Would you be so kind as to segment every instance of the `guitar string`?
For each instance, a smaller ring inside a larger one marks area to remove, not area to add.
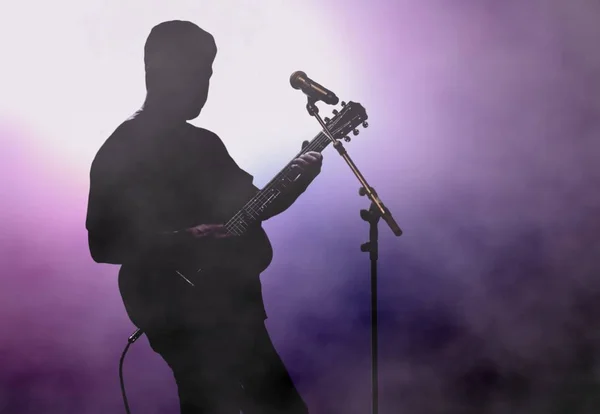
[[[260,214],[255,208],[260,205],[263,205],[273,194],[267,194],[270,190],[274,189],[280,193],[275,196],[277,197],[282,193],[275,188],[282,180],[277,178],[283,175],[282,179],[289,179],[286,174],[292,169],[288,165],[266,186],[250,200],[246,204],[243,208],[234,215],[225,225],[226,228],[229,227],[233,230],[241,233],[236,235],[240,235],[248,229],[243,227],[245,226],[239,223],[238,220],[243,223],[243,218],[244,212],[249,215],[254,219],[258,219]],[[330,142],[329,138],[321,131],[306,147],[302,149],[301,154],[317,149],[322,146],[322,151]],[[325,142],[320,142],[324,139],[328,140]],[[257,216],[255,218],[252,213]]]
[[[241,224],[236,223],[235,220],[240,220],[240,223],[246,224],[241,217],[245,214],[250,214],[253,219],[257,220],[260,216],[260,212],[254,210],[254,207],[259,205],[264,206],[265,202],[269,200],[269,198],[263,199],[263,197],[271,196],[267,194],[270,190],[274,189],[279,192],[276,187],[282,180],[277,177],[281,176],[285,179],[290,179],[287,175],[291,168],[289,162],[274,178],[271,182],[270,182],[244,205],[225,225],[228,232],[231,232],[232,230],[239,231],[238,235],[242,235],[247,229]],[[317,135],[307,146],[300,151],[300,155],[313,150],[318,150],[319,152],[325,149],[331,142],[328,136],[322,131],[317,134]],[[250,213],[256,214],[256,217],[252,216]],[[338,133],[331,133],[335,136]],[[246,209],[250,209],[249,213]],[[198,269],[198,272],[203,269]],[[281,192],[275,196],[277,197]]]
[[[282,181],[276,178],[255,196],[247,202],[245,206],[232,217],[226,225],[232,225],[232,230],[240,230],[245,231],[244,226],[236,223],[237,219],[243,219],[244,211],[254,219],[258,219],[259,213],[255,208],[260,204],[264,204],[273,194],[265,194]],[[322,134],[320,134],[315,138],[314,138],[312,143],[305,147],[302,152],[307,152],[316,149],[321,145],[317,142]],[[283,176],[283,179],[290,179],[287,175],[290,169],[288,164],[277,176]]]
[[[293,182],[288,175],[290,168],[285,168],[278,176],[282,177],[281,179],[274,181],[271,185],[266,187],[258,193],[237,213],[227,222],[226,227],[233,231],[235,235],[240,235],[247,230],[250,223],[247,223],[245,219],[249,217],[253,220],[258,220],[260,216],[261,210],[265,203],[269,201],[270,198],[279,196],[287,187],[284,182],[290,183]],[[282,190],[275,187],[278,185],[284,186]],[[310,148],[309,151],[315,148]],[[274,192],[269,190],[276,190]]]
[[[287,175],[291,169],[290,162],[275,176],[273,180],[269,183],[245,204],[225,225],[226,230],[231,233],[233,231],[240,233],[234,235],[240,236],[246,232],[248,228],[244,228],[245,223],[242,218],[244,214],[249,214],[254,213],[256,217],[251,216],[255,221],[260,217],[260,213],[253,208],[259,205],[264,206],[265,202],[270,199],[262,197],[271,197],[268,192],[273,189],[280,193],[274,196],[276,197],[282,193],[275,187],[281,182],[280,175],[284,179],[290,179]],[[307,146],[300,151],[299,155],[314,150],[323,151],[331,142],[329,138],[322,130]],[[334,136],[338,134],[331,132]],[[197,272],[199,272],[203,269],[198,269]],[[235,222],[239,219],[239,223]],[[250,213],[246,210],[249,209]]]
[[[269,190],[281,183],[283,179],[287,179],[290,183],[292,182],[287,175],[291,169],[288,164],[268,185],[255,196],[237,213],[229,220],[232,222],[239,219],[243,222],[244,211],[254,219],[256,219],[260,216],[259,212],[254,208],[260,204],[264,204],[264,202],[268,201],[272,194],[268,194]],[[330,142],[328,138],[323,133],[319,133],[308,146],[303,149],[301,153],[311,151],[322,147],[321,150],[325,148]],[[236,230],[242,229],[243,231],[247,230],[242,226],[236,226]],[[324,138],[328,140],[325,142],[320,142]],[[284,176],[280,180],[277,179],[278,176]],[[277,188],[273,188],[280,193],[281,193]]]
[[[282,193],[275,187],[283,181],[276,177],[283,176],[283,179],[289,179],[286,174],[290,171],[289,163],[275,178],[246,203],[246,205],[240,210],[224,225],[231,228],[227,230],[236,230],[243,234],[247,229],[248,224],[244,220],[244,216],[249,216],[255,220],[260,216],[260,212],[254,209],[258,205],[264,206],[264,203],[268,201],[273,194],[270,190],[274,190],[279,193],[274,196],[277,197]],[[331,142],[328,136],[322,131],[300,152],[300,154],[322,147],[319,151],[321,151],[328,146]],[[339,134],[339,129],[333,132],[334,136]],[[326,142],[318,142],[324,140]]]

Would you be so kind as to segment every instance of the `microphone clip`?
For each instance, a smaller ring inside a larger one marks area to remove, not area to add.
[[[319,113],[319,109],[316,105],[317,100],[309,96],[307,96],[307,103],[306,108],[310,116],[315,116]]]

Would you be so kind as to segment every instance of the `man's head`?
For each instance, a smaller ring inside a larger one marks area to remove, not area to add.
[[[213,36],[196,25],[190,22],[177,20],[160,23],[152,29],[145,44],[144,55],[146,75],[146,85],[148,93],[146,104],[150,106],[167,109],[188,120],[197,117],[206,102],[209,88],[209,81],[212,74],[212,66],[217,50]]]

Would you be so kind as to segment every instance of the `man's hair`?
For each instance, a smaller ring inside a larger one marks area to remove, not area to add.
[[[190,21],[173,20],[164,22],[153,27],[146,41],[144,49],[144,60],[146,71],[158,70],[177,67],[194,66],[205,63],[212,63],[216,55],[217,49],[213,36]]]

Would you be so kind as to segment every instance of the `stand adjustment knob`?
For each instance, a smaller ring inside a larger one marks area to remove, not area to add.
[[[374,217],[373,213],[369,210],[365,209],[361,209],[360,212],[360,217],[365,221],[370,222]]]
[[[366,242],[360,246],[361,251],[364,252],[370,252],[371,248],[371,244],[370,242]]]

